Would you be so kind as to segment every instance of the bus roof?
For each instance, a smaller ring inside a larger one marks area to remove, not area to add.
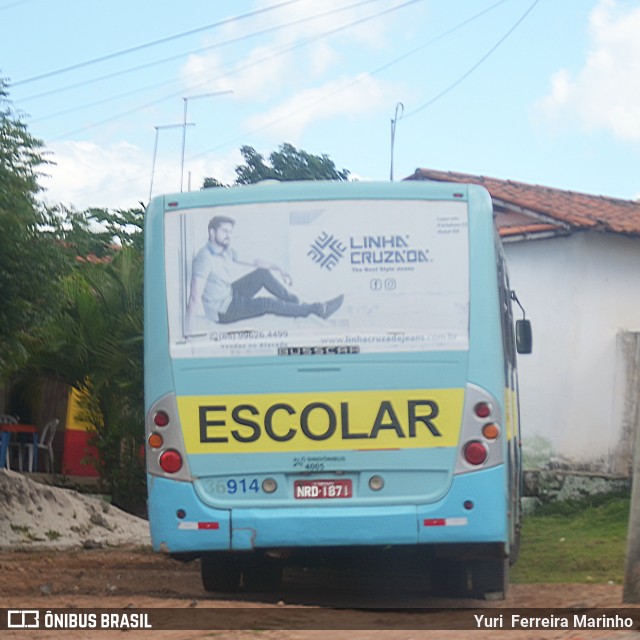
[[[288,201],[356,199],[401,199],[456,200],[466,201],[474,197],[489,198],[488,192],[482,186],[439,182],[355,182],[321,181],[288,182],[267,181],[253,185],[244,185],[225,188],[213,188],[192,192],[168,194],[158,196],[152,200],[153,205],[162,209],[181,209],[213,205],[212,201],[220,205],[229,204]]]

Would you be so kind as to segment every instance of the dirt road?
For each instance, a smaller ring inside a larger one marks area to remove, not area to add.
[[[377,580],[375,574],[362,575],[355,571],[298,568],[286,571],[283,587],[274,595],[235,593],[234,598],[204,591],[200,582],[198,561],[182,564],[145,549],[101,549],[57,551],[49,549],[40,551],[16,551],[0,553],[0,598],[4,608],[35,608],[52,610],[62,608],[106,608],[119,610],[146,608],[180,609],[180,614],[206,609],[227,610],[233,617],[260,610],[260,625],[247,630],[127,631],[126,638],[207,639],[281,638],[287,640],[326,638],[330,634],[332,640],[375,638],[390,640],[429,638],[494,638],[497,631],[434,631],[427,628],[446,628],[446,622],[464,614],[457,607],[494,610],[497,616],[504,608],[621,607],[621,587],[614,585],[512,585],[507,600],[492,602],[446,600],[429,597],[425,592],[418,572]],[[574,631],[557,629],[550,631],[500,631],[499,638],[529,640],[541,638],[582,640],[588,638],[627,640],[640,637],[637,631],[582,630]],[[27,631],[3,631],[3,639],[22,638],[55,639],[70,638],[122,638],[123,631],[59,631],[53,630]],[[284,630],[291,615],[307,615],[311,625],[339,608],[335,615],[343,616],[345,630]],[[419,611],[427,606],[430,612]]]

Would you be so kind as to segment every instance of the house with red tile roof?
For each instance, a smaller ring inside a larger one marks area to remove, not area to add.
[[[485,187],[492,197],[497,228],[502,239],[509,266],[511,283],[533,324],[534,334],[534,354],[519,358],[523,444],[526,467],[550,467],[628,475],[632,465],[633,435],[640,417],[640,266],[640,202],[586,194],[508,180],[421,168],[406,179],[478,184]]]

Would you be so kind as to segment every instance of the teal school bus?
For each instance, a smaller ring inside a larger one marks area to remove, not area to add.
[[[507,592],[509,566],[519,546],[521,467],[516,351],[530,351],[529,321],[514,322],[507,271],[488,193],[479,186],[423,182],[381,183],[307,182],[220,188],[156,197],[147,208],[145,227],[145,387],[149,521],[154,549],[183,559],[200,557],[203,584],[207,590],[264,589],[278,585],[285,561],[319,552],[374,554],[385,548],[415,553],[436,592],[465,596]]]

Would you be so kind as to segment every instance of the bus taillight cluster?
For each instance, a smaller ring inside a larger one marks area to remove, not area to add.
[[[478,466],[485,463],[489,454],[488,448],[486,443],[480,440],[473,440],[466,443],[463,452],[465,461],[471,465]],[[483,438],[487,441],[494,441],[500,436],[500,428],[498,424],[494,422],[486,422],[482,427],[481,431]],[[474,407],[474,415],[481,420],[487,420],[491,417],[492,411],[491,403],[480,401]]]
[[[167,473],[177,473],[183,467],[183,462],[181,454],[177,451],[173,449],[168,449],[161,454],[158,461],[161,468]],[[160,430],[170,425],[170,420],[169,415],[164,410],[158,410],[153,417],[153,422]],[[149,435],[148,442],[150,447],[155,450],[161,449],[164,444],[164,439],[161,433],[155,431]]]

